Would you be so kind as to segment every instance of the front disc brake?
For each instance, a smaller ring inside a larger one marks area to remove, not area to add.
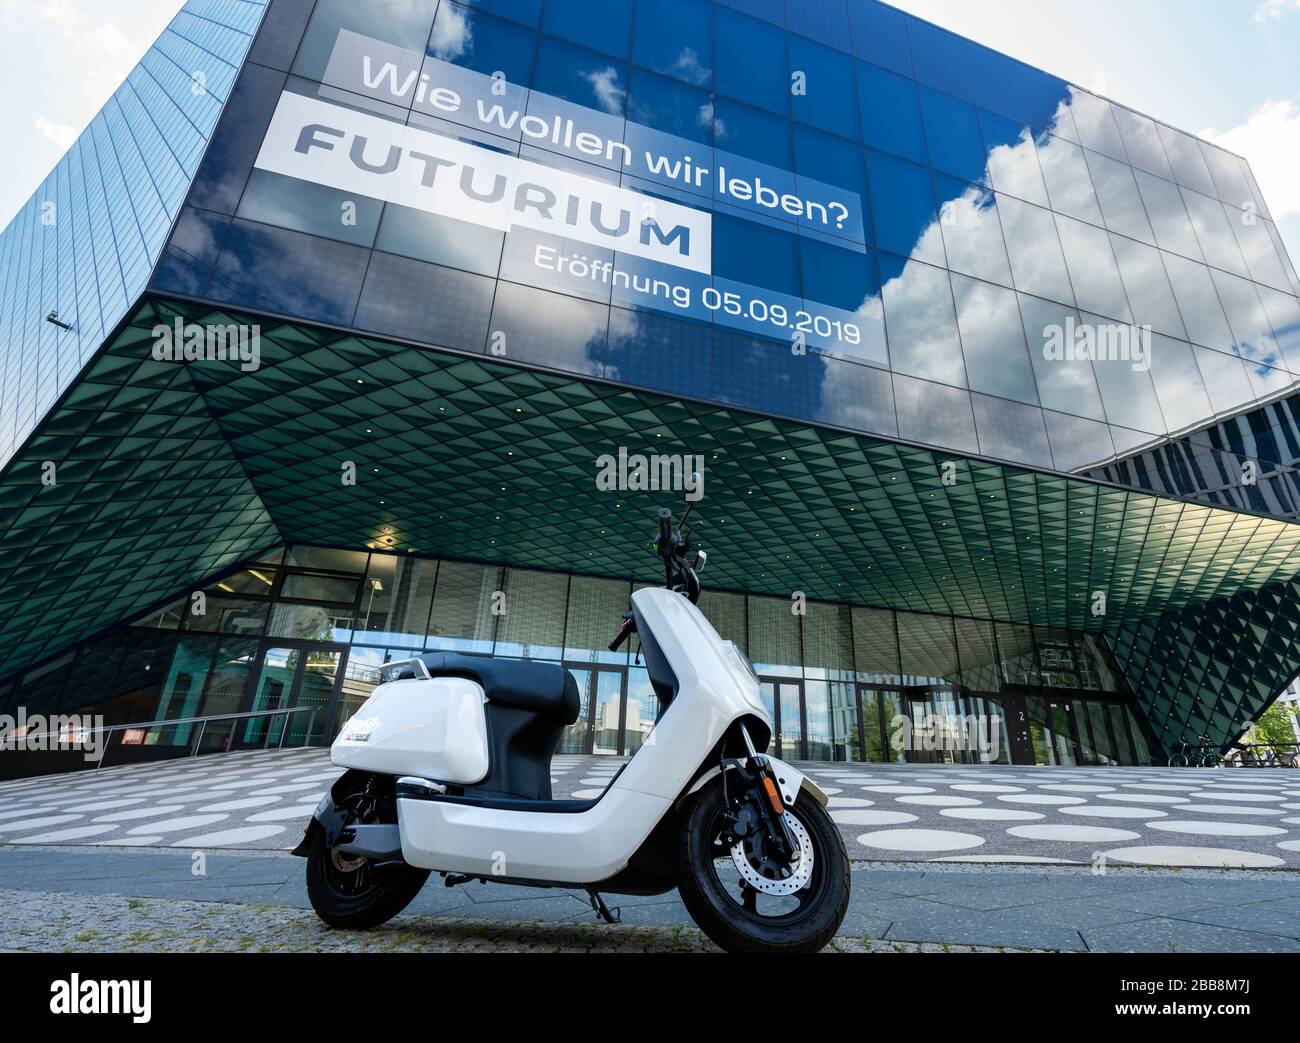
[[[796,893],[808,885],[813,871],[814,853],[810,836],[801,822],[787,811],[784,816],[785,822],[798,844],[798,852],[786,866],[770,858],[764,853],[760,835],[754,834],[740,840],[730,849],[733,862],[742,879],[750,887],[765,894],[782,896]]]

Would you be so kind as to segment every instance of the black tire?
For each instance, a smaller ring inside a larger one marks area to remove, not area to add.
[[[309,899],[316,914],[330,927],[350,929],[369,929],[384,923],[401,912],[423,887],[430,871],[403,864],[376,867],[367,859],[339,859],[326,845],[323,831],[317,828],[307,859],[306,878]],[[340,869],[340,860],[344,864],[363,863],[348,873]]]
[[[731,858],[726,849],[715,843],[725,802],[720,782],[704,790],[687,815],[680,838],[676,862],[679,894],[694,920],[710,939],[729,953],[810,953],[819,951],[833,938],[845,915],[850,895],[849,860],[840,832],[823,807],[808,792],[801,792],[793,808],[787,810],[807,831],[814,853],[814,866],[809,884],[794,897],[799,907],[776,915],[764,915],[746,905],[719,874],[718,866]]]

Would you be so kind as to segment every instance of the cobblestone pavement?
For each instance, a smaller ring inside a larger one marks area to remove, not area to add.
[[[331,932],[317,922],[306,898],[303,861],[281,852],[204,852],[170,848],[0,847],[0,949],[95,951],[132,947],[163,951],[284,949],[362,951],[406,948],[491,948],[555,951],[585,949],[707,949],[676,893],[648,897],[607,896],[623,917],[619,926],[598,924],[583,892],[476,883],[446,888],[435,874],[401,917],[375,932]],[[1113,867],[1098,875],[1085,866],[862,862],[853,864],[851,902],[834,946],[842,950],[966,949],[1140,952],[1300,952],[1300,872]]]
[[[70,906],[65,896],[0,890],[0,905],[7,911],[7,921],[0,931],[0,952],[337,952],[341,953],[410,952],[586,952],[590,953],[717,952],[717,948],[698,930],[684,926],[642,927],[637,926],[506,921],[494,922],[462,918],[401,916],[383,927],[365,932],[331,931],[309,912],[257,904],[228,904],[172,899],[145,899],[104,896],[80,898]],[[828,952],[1011,951],[975,946],[890,942],[867,938],[839,937],[828,947]]]
[[[1284,770],[1165,768],[1046,768],[960,765],[817,763],[800,764],[830,795],[830,810],[854,859],[873,860],[1026,863],[1094,863],[1263,869],[1300,868],[1300,772]],[[118,847],[176,847],[193,849],[286,850],[295,845],[317,802],[340,771],[330,765],[326,749],[242,752],[0,783],[0,843],[18,846],[77,844]],[[553,786],[556,797],[596,798],[626,761],[620,757],[560,755],[553,761]]]

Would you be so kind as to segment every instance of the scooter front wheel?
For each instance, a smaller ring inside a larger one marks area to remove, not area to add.
[[[328,925],[338,928],[365,929],[380,925],[400,913],[424,886],[430,871],[403,864],[375,865],[369,858],[352,855],[327,847],[323,833],[318,830],[307,857],[306,880],[309,899],[316,914]]]
[[[800,846],[799,858],[788,865],[769,857],[760,838],[748,839],[728,848],[722,839],[727,805],[721,784],[708,787],[690,810],[680,840],[677,861],[678,888],[684,904],[704,933],[727,952],[817,952],[831,940],[845,916],[850,892],[848,856],[840,832],[823,807],[807,793],[801,793],[792,808],[786,809],[787,823]]]

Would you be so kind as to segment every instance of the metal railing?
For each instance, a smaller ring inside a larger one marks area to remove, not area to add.
[[[212,722],[231,722],[227,740],[223,747],[211,749],[211,753],[230,752],[239,722],[257,719],[284,718],[275,747],[282,750],[290,731],[289,720],[294,714],[310,714],[301,745],[305,747],[311,745],[319,707],[293,707],[279,709],[148,721],[76,730],[75,738],[78,743],[85,744],[91,736],[100,735],[104,737],[102,752],[95,766],[95,771],[103,767],[113,746],[111,738],[115,732],[139,731],[143,733],[139,741],[128,744],[119,742],[118,745],[151,745],[145,742],[149,732],[185,726],[196,726],[193,736],[187,739],[189,748],[186,756],[197,757],[202,751],[202,742]],[[268,719],[264,740],[260,740],[262,749],[270,749],[275,731]],[[25,736],[24,740],[56,738],[68,739],[67,733],[50,732],[35,736]],[[259,739],[247,740],[240,747],[246,749],[255,748]]]
[[[1224,760],[1229,766],[1246,767],[1267,767],[1300,768],[1300,743],[1234,743],[1230,748]]]

